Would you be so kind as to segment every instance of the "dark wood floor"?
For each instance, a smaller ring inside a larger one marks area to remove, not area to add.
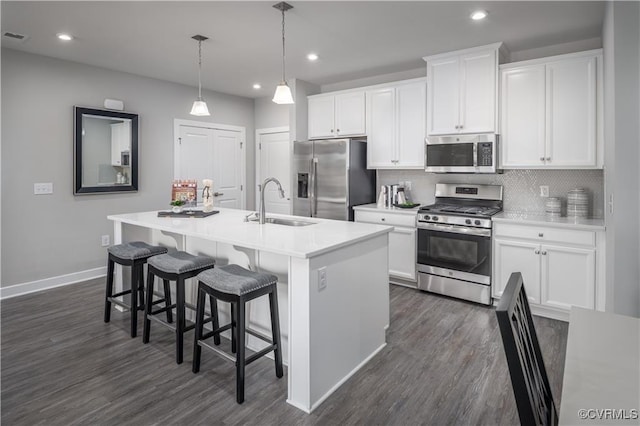
[[[132,340],[128,334],[128,314],[114,312],[109,325],[102,322],[103,280],[95,280],[7,300],[1,302],[1,421],[6,425],[128,424],[133,425],[166,424],[316,424],[327,425],[360,424],[433,425],[456,424],[492,425],[518,423],[515,404],[493,309],[391,285],[391,325],[386,348],[309,416],[286,403],[286,378],[276,379],[272,361],[263,357],[247,368],[245,404],[237,405],[234,398],[235,380],[233,365],[204,350],[201,372],[195,376],[191,371],[191,334],[187,340],[184,365],[174,363],[174,340],[171,331],[155,324],[149,344],[143,345],[140,337]],[[559,408],[567,333],[567,323],[536,317],[536,325],[556,402]]]

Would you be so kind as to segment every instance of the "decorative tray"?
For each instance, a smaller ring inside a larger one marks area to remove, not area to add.
[[[202,218],[210,216],[219,213],[219,211],[214,210],[210,212],[205,212],[201,210],[191,210],[187,211],[183,211],[179,213],[175,213],[172,211],[158,211],[158,217],[187,217]]]
[[[418,203],[408,203],[404,204],[393,204],[393,206],[399,208],[403,208],[407,209],[414,208],[420,206],[420,204]]]

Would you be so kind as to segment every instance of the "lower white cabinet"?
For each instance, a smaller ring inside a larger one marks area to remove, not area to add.
[[[356,206],[355,211],[355,222],[361,222],[394,226],[394,230],[389,235],[389,274],[391,283],[401,284],[416,287],[417,278],[416,271],[417,241],[416,214],[398,213],[390,211],[359,210]]]
[[[512,272],[521,272],[526,292],[531,304],[568,312],[572,305],[590,309],[603,309],[602,303],[596,305],[598,256],[597,233],[593,231],[550,228],[541,226],[495,223],[493,247],[494,262],[493,297],[500,298]]]

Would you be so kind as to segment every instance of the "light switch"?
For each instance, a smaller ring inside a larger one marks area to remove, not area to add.
[[[53,192],[53,184],[50,182],[46,183],[34,183],[34,195],[43,195],[52,194]]]

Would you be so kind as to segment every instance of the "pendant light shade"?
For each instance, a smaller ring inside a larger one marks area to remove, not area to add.
[[[201,95],[201,75],[202,61],[201,46],[202,42],[209,38],[201,35],[196,35],[192,37],[192,38],[198,41],[198,97],[194,102],[190,114],[196,116],[210,116],[210,114],[206,103]]]
[[[292,94],[285,77],[285,11],[286,11],[294,7],[285,2],[280,2],[272,6],[281,11],[282,15],[282,79],[280,83],[276,88],[272,101],[277,104],[294,104],[294,100]]]
[[[194,101],[190,114],[196,116],[210,116],[210,115],[206,102],[200,97],[195,101]]]
[[[282,81],[277,87],[272,101],[277,104],[295,104],[292,96],[291,90],[286,81]]]

